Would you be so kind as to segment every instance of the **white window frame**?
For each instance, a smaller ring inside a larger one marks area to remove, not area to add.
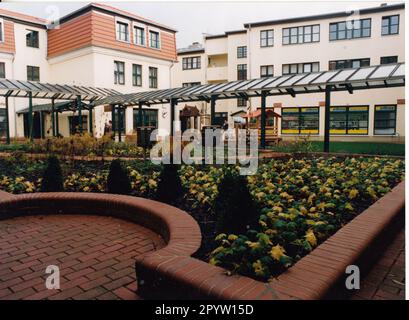
[[[4,43],[5,41],[4,25],[4,21],[1,17],[0,20],[1,27],[0,31],[2,36],[0,40],[0,43]]]
[[[133,42],[135,45],[143,47],[147,47],[147,40],[148,42],[147,35],[147,26],[136,22],[133,22],[132,24],[132,28]],[[137,41],[136,32],[136,28],[139,28],[144,30],[144,44],[139,44]]]
[[[129,20],[124,19],[116,17],[115,20],[115,36],[116,40],[122,42],[127,43],[131,43],[131,32],[130,28],[131,24]],[[128,28],[128,41],[119,39],[118,36],[118,23],[120,23],[127,24]]]
[[[149,42],[147,45],[147,47],[152,48],[150,49],[161,50],[161,30],[156,28],[149,27],[148,30],[148,37],[147,41]],[[159,41],[159,46],[158,48],[154,47],[151,46],[150,39],[150,34],[151,30],[152,32],[156,32],[158,33]]]

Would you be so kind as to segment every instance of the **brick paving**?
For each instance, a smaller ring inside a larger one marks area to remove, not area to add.
[[[115,218],[86,215],[48,215],[46,216],[26,216],[0,221],[0,300],[32,299],[139,299],[136,293],[136,280],[134,264],[135,257],[164,247],[164,241],[155,233],[139,225]],[[45,280],[48,275],[45,271],[48,265],[57,265],[60,270],[60,290],[48,290],[45,286]]]
[[[357,300],[405,300],[405,232],[403,228],[396,236],[392,243],[388,246],[379,259],[362,281],[361,285],[361,289],[352,295],[350,299]]]

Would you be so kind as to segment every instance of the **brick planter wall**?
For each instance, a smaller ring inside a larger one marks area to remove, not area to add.
[[[402,216],[405,202],[404,181],[379,200],[280,276],[268,283],[261,282],[239,275],[228,276],[224,270],[190,256],[200,247],[201,237],[198,225],[187,213],[171,206],[154,201],[133,197],[116,195],[81,193],[42,193],[11,196],[0,195],[0,220],[23,214],[67,213],[69,214],[82,213],[113,216],[130,220],[149,228],[160,234],[168,244],[163,248],[136,259],[136,272],[138,279],[138,294],[146,298],[193,299],[321,299],[333,296],[333,290],[345,280],[345,268],[351,264],[364,265],[367,259],[375,256],[376,244],[384,238],[386,229],[390,228]]]

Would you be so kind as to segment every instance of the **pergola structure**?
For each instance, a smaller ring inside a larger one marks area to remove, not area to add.
[[[8,100],[10,97],[17,98],[27,98],[29,103],[27,110],[29,127],[29,136],[32,140],[33,122],[33,99],[49,99],[52,103],[35,107],[40,111],[46,110],[51,112],[52,120],[52,129],[54,137],[57,134],[56,121],[58,125],[58,113],[67,110],[73,110],[78,111],[80,125],[79,129],[82,133],[82,112],[83,108],[90,110],[90,123],[92,124],[92,110],[95,105],[95,102],[105,97],[113,95],[119,95],[118,91],[111,89],[70,85],[65,85],[53,84],[30,81],[25,81],[6,79],[0,79],[0,96],[5,97],[6,115],[6,137],[7,143],[10,143],[9,112]],[[55,100],[62,100],[65,102],[56,103]],[[88,102],[87,106],[83,101]],[[92,130],[92,125],[90,125],[90,130]]]
[[[242,98],[247,99],[261,97],[261,137],[260,142],[261,148],[265,148],[266,138],[266,97],[288,95],[295,97],[299,94],[324,93],[325,97],[324,151],[329,153],[329,144],[331,92],[347,91],[351,94],[358,90],[363,90],[405,86],[405,63],[399,63],[389,64],[365,67],[286,75],[248,80],[227,82],[189,87],[176,88],[128,94],[112,95],[95,102],[96,105],[107,104],[123,107],[138,105],[140,113],[143,105],[150,106],[150,105],[170,103],[171,109],[171,130],[173,134],[173,125],[175,117],[175,108],[178,103],[204,101],[211,103],[211,124],[214,123],[215,106],[217,100]]]

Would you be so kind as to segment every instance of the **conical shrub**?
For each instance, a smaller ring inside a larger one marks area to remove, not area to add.
[[[214,210],[216,217],[216,233],[239,234],[244,234],[247,230],[255,227],[259,218],[259,213],[256,205],[249,191],[246,177],[234,172],[230,170],[227,170],[218,186],[218,194],[214,202]]]
[[[178,166],[174,164],[168,164],[164,165],[160,175],[156,195],[156,200],[166,203],[175,205],[179,204],[182,199],[184,195],[184,189],[181,182],[178,171]]]
[[[42,181],[41,186],[41,192],[60,192],[64,190],[63,185],[63,180],[61,166],[58,158],[54,156],[50,156],[47,161],[47,166],[43,173]]]
[[[129,177],[127,171],[123,167],[119,159],[116,159],[111,162],[110,167],[109,173],[107,181],[107,193],[129,195],[131,192],[131,185]]]

